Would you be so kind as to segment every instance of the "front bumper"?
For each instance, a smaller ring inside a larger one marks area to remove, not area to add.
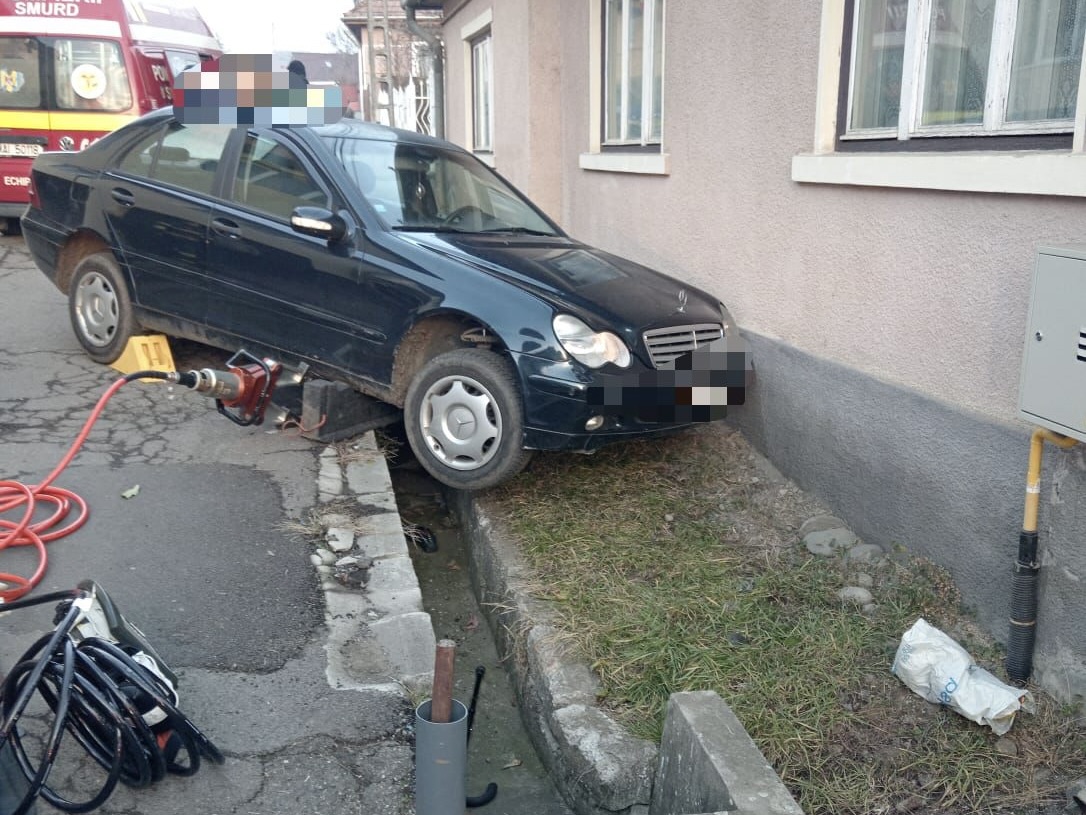
[[[708,346],[677,362],[674,370],[655,370],[636,364],[630,370],[603,373],[586,368],[573,360],[555,361],[523,354],[511,354],[521,379],[525,416],[525,447],[532,449],[592,451],[612,442],[663,435],[696,423],[727,418],[727,407],[744,403],[746,387],[752,384],[753,366],[741,340],[732,339],[730,348]]]

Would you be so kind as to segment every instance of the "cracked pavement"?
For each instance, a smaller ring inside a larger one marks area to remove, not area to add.
[[[74,587],[84,577],[98,581],[180,677],[180,709],[227,754],[223,767],[205,764],[192,778],[171,777],[145,790],[119,789],[98,812],[240,814],[353,813],[403,815],[412,811],[411,706],[403,696],[380,688],[337,690],[326,679],[324,606],[308,542],[283,527],[317,504],[318,444],[267,428],[241,428],[219,416],[211,400],[157,383],[131,383],[121,388],[105,409],[73,463],[54,483],[80,494],[91,506],[88,524],[71,536],[48,545],[49,569],[35,594]],[[84,356],[69,327],[66,298],[35,268],[20,237],[0,237],[0,452],[0,477],[35,485],[51,471],[71,445],[102,393],[119,375]],[[0,615],[0,673],[51,626],[51,606]],[[99,771],[89,760],[69,755],[56,769],[52,781],[64,790],[90,789]],[[171,343],[178,369],[211,366],[228,356],[193,344]],[[34,554],[23,547],[0,552],[0,571],[30,574]],[[138,485],[139,493],[128,500],[120,494]],[[55,811],[39,801],[38,813]]]

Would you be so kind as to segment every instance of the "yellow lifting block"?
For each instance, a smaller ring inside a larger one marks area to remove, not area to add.
[[[139,371],[151,370],[173,372],[175,368],[167,337],[159,334],[134,336],[130,338],[121,356],[110,365],[123,374],[129,374]],[[162,381],[160,380],[143,380],[147,381]]]

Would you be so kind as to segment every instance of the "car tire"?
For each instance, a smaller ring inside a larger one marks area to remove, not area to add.
[[[458,489],[475,490],[494,486],[518,474],[531,458],[532,452],[523,448],[523,402],[513,365],[506,357],[485,349],[459,349],[439,355],[425,364],[413,379],[407,391],[404,407],[405,432],[417,459],[432,476],[442,483]]]
[[[3,220],[3,227],[2,234],[9,236],[17,236],[21,234],[21,224],[19,218],[15,217],[11,217]]]
[[[122,355],[129,340],[137,328],[131,304],[131,298],[121,270],[113,257],[103,252],[84,257],[76,267],[69,289],[69,316],[76,337],[92,360],[105,364],[112,363]]]

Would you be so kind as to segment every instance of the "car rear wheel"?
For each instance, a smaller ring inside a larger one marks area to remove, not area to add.
[[[514,369],[508,359],[494,352],[481,349],[461,349],[438,355],[422,367],[408,388],[404,408],[405,428],[410,445],[421,464],[440,482],[459,489],[483,489],[505,481],[520,472],[531,458],[531,451],[523,449],[523,404]]]
[[[99,253],[85,257],[76,267],[69,290],[69,314],[76,337],[91,358],[98,362],[107,364],[119,359],[136,328],[130,296],[120,268],[110,254]]]

